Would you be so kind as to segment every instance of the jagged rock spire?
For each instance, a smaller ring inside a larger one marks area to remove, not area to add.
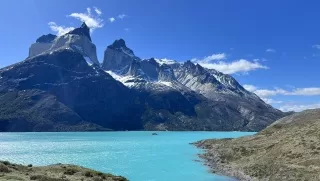
[[[108,70],[118,70],[118,69],[126,67],[126,71],[122,70],[123,72],[127,72],[128,69],[130,65],[133,60],[140,60],[140,58],[136,57],[134,53],[131,49],[127,47],[125,41],[122,39],[117,39],[119,40],[115,40],[112,44],[108,46],[104,53],[104,58],[102,66],[103,69]]]
[[[66,34],[75,34],[84,36],[88,37],[91,42],[90,29],[86,24],[84,21],[80,27],[73,30]]]
[[[84,21],[81,26],[81,28],[83,28],[90,29]]]

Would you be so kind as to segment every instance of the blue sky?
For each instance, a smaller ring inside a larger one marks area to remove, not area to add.
[[[309,108],[320,107],[320,35],[319,12],[320,2],[315,0],[306,1],[276,0],[263,1],[249,0],[244,1],[234,0],[215,1],[209,0],[173,0],[152,1],[148,0],[94,0],[90,1],[78,0],[57,0],[53,1],[33,0],[10,0],[0,2],[0,16],[2,25],[0,31],[1,44],[0,63],[1,67],[23,60],[27,57],[29,47],[39,36],[49,33],[59,33],[51,30],[60,28],[60,33],[67,28],[80,26],[81,22],[79,19],[85,19],[93,29],[92,38],[98,49],[97,53],[100,61],[102,61],[104,49],[116,39],[124,38],[131,49],[141,58],[148,58],[152,57],[173,59],[181,62],[190,59],[204,66],[217,69],[225,73],[231,74],[248,89],[255,92],[261,97],[272,105],[285,111],[292,110],[298,111]]]

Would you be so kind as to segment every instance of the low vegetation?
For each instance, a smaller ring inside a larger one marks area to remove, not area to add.
[[[239,178],[241,180],[306,180],[310,181],[315,180],[320,180],[320,109],[306,111],[288,116],[277,121],[267,128],[255,135],[233,139],[207,140],[197,142],[196,145],[207,150],[201,157],[205,158],[209,166],[216,172]]]
[[[13,164],[7,161],[0,161],[0,180],[17,181],[21,180],[22,181],[30,181],[28,180],[37,181],[127,181],[127,179],[123,177],[119,176],[115,176],[110,174],[107,174],[89,169],[73,165],[67,165],[59,164],[47,166],[37,167],[30,165],[26,166],[17,164]]]

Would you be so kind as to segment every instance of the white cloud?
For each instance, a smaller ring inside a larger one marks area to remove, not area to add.
[[[282,101],[280,101],[268,98],[262,98],[262,100],[268,104],[280,104],[284,102]]]
[[[96,15],[93,15],[91,12],[91,8],[87,8],[87,12],[85,13],[72,13],[69,15],[67,16],[75,18],[81,21],[86,23],[89,28],[90,28],[92,32],[94,29],[101,28],[104,26],[103,21],[100,17],[102,13],[101,11],[96,8],[94,8]],[[96,11],[97,10],[99,11]]]
[[[293,88],[290,90],[286,90],[278,88],[274,89],[260,89],[254,85],[250,85],[246,84],[242,86],[247,90],[252,92],[259,96],[262,100],[269,104],[280,104],[282,105],[278,108],[281,110],[286,112],[287,111],[300,111],[308,109],[320,108],[320,103],[310,104],[306,105],[292,104],[285,104],[283,101],[275,100],[269,97],[280,95],[285,96],[320,96],[320,88],[315,87],[303,88]]]
[[[115,21],[115,19],[116,18],[112,17],[108,19],[111,23]]]
[[[320,49],[320,45],[318,44],[314,45],[313,44],[312,48]]]
[[[65,34],[74,29],[74,27],[71,27],[59,26],[54,22],[49,22],[48,24],[51,30],[55,32],[56,32],[57,36],[60,36]]]
[[[124,31],[129,32],[131,30],[128,28],[124,28]]]
[[[247,90],[251,92],[255,92],[253,91],[257,90],[257,87],[253,85],[244,84],[243,87]]]
[[[119,15],[118,16],[119,19],[123,19],[128,15],[124,14],[121,14]]]
[[[260,97],[264,97],[262,98],[278,95],[285,95],[289,92],[285,91],[287,90],[279,89],[270,90],[266,89],[258,89],[253,92],[259,96]]]
[[[287,104],[282,106],[281,105],[279,109],[282,111],[286,112],[289,111],[294,111],[298,112],[308,109],[313,109],[320,108],[320,103],[317,103],[313,104],[307,104],[303,105]]]
[[[94,7],[94,11],[99,15],[103,14],[102,13],[101,9],[100,9],[96,7]]]
[[[274,49],[270,48],[265,50],[267,51],[265,52],[274,53],[277,51]]]
[[[86,13],[72,13],[66,17],[72,17],[86,23],[89,28],[90,28],[91,32],[95,29],[100,28],[101,28],[104,26],[103,21],[104,20],[100,18],[100,16],[102,13],[102,11],[96,7],[94,7],[94,12],[95,10],[96,15],[93,15],[90,7],[86,8]],[[74,29],[74,27],[59,26],[54,22],[49,22],[48,24],[51,30],[55,32],[59,36],[65,34]]]
[[[208,63],[212,61],[218,60],[222,60],[226,59],[226,54],[224,53],[217,53],[219,54],[215,54],[208,56],[207,56],[201,59],[193,58],[191,61],[199,63]]]
[[[259,97],[264,98],[273,96],[277,95],[296,96],[319,96],[320,94],[320,88],[316,87],[302,88],[295,88],[291,90],[286,90],[278,88],[274,89],[258,89],[256,86],[252,85],[246,85],[242,86],[249,91],[253,92],[259,96]]]
[[[250,71],[252,71],[258,69],[268,69],[268,67],[263,65],[256,61],[252,62],[244,59],[239,59],[241,60],[237,60],[230,63],[227,63],[222,61],[215,63],[207,63],[195,62],[198,63],[202,66],[209,69],[213,69],[217,70],[226,74],[241,73],[247,73]]]
[[[296,89],[292,92],[289,94],[294,95],[298,95],[311,96],[320,95],[320,88],[315,87],[311,87],[309,88],[300,88]]]

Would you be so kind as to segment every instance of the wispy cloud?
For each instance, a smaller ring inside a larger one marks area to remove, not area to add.
[[[103,21],[102,17],[101,19],[100,17],[102,13],[101,10],[96,9],[98,8],[94,8],[96,15],[93,15],[91,12],[91,8],[87,8],[87,12],[85,13],[72,13],[69,15],[67,16],[75,18],[81,21],[86,23],[89,28],[93,31],[94,29],[101,28],[104,26]],[[99,11],[96,11],[97,10]]]
[[[290,111],[294,111],[298,112],[308,109],[313,109],[320,108],[320,103],[317,103],[313,104],[286,104],[282,106],[279,109],[282,111],[286,111],[284,112]]]
[[[118,16],[119,19],[123,19],[128,16],[125,14],[121,14],[119,15]]]
[[[269,98],[262,98],[262,100],[268,104],[280,104],[284,102],[282,101],[280,101]]]
[[[320,88],[316,87],[312,87],[308,88],[299,88],[294,90],[291,94],[294,95],[298,95],[311,96],[320,95]]]
[[[113,17],[112,17],[108,19],[111,23],[115,21],[116,19]]]
[[[94,11],[99,15],[103,14],[102,13],[101,9],[100,9],[96,7],[94,7]]]
[[[103,21],[103,20],[101,17],[102,11],[96,7],[94,7],[94,10],[95,14],[92,14],[91,8],[89,7],[88,6],[85,13],[72,13],[68,15],[67,16],[67,17],[71,17],[79,20],[86,23],[89,28],[90,28],[91,32],[96,29],[98,28],[102,28],[104,26]],[[48,24],[51,30],[55,32],[56,32],[57,35],[60,36],[74,29],[74,27],[69,27],[61,25],[58,25],[54,22],[49,22]]]
[[[280,110],[285,111],[301,111],[307,109],[309,109],[320,108],[320,103],[307,104],[307,105],[303,104],[299,104],[293,103],[295,104],[289,103],[284,102],[286,101],[275,100],[270,97],[277,96],[320,96],[320,88],[315,87],[301,88],[291,88],[291,90],[287,90],[279,88],[271,89],[260,89],[253,85],[249,85],[247,84],[242,86],[249,91],[254,93],[259,96],[262,100],[269,104],[278,105]]]
[[[320,45],[318,44],[316,44],[311,47],[313,48],[320,49]]]
[[[65,34],[74,29],[74,27],[71,27],[59,26],[54,22],[49,22],[48,24],[51,30],[55,32],[56,32],[57,36],[60,36]]]
[[[279,88],[271,89],[258,89],[256,86],[252,85],[244,85],[243,87],[249,91],[253,92],[259,96],[260,97],[265,98],[278,95],[295,96],[319,96],[320,94],[320,88],[316,87],[300,88],[295,88],[291,90],[287,90]]]
[[[274,49],[270,48],[265,50],[267,51],[265,52],[274,53],[277,51]]]
[[[247,90],[251,92],[253,92],[258,89],[256,86],[247,84],[244,84],[243,87]]]
[[[209,69],[213,69],[217,70],[226,74],[243,73],[247,73],[254,70],[259,69],[268,69],[268,67],[261,64],[259,59],[256,59],[252,61],[249,61],[245,59],[241,59],[231,62],[223,61],[227,59],[227,54],[225,53],[216,53],[218,54],[213,54],[209,56],[206,56],[202,58],[195,58],[191,59],[191,61]]]
[[[131,30],[128,28],[124,28],[124,31],[129,32]]]
[[[230,63],[229,63],[222,61],[210,63],[205,63],[199,62],[200,65],[204,67],[209,69],[213,69],[217,70],[226,74],[243,73],[247,73],[250,71],[256,70],[259,69],[268,69],[268,67],[263,65],[256,61],[249,61],[245,59],[241,59],[239,60],[234,61]]]
[[[191,61],[199,63],[208,63],[212,61],[218,60],[222,60],[226,59],[226,54],[224,53],[220,53],[216,54],[213,54],[209,56],[204,57],[200,59],[196,58],[193,58]]]

